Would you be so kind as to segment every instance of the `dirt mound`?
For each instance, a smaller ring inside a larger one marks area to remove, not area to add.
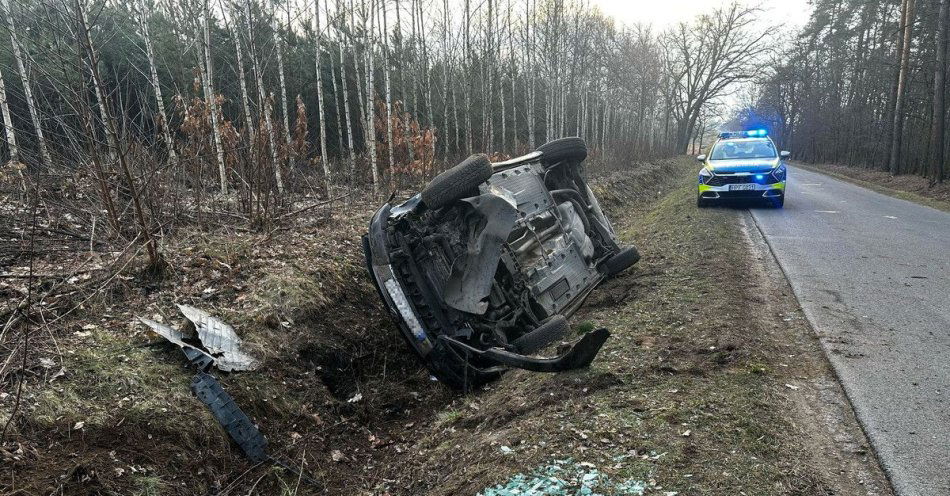
[[[658,160],[651,162],[632,162],[622,167],[608,169],[595,160],[587,167],[591,180],[591,187],[608,216],[614,219],[622,219],[626,210],[646,205],[669,193],[677,183],[683,168],[690,164],[681,159],[672,158]]]

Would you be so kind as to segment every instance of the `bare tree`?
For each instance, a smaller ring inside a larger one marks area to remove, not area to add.
[[[26,102],[33,125],[37,140],[37,142],[44,165],[48,168],[52,168],[52,160],[44,134],[32,88],[29,74],[24,59],[24,54],[17,36],[17,30],[9,4],[7,0],[0,0],[0,7],[2,7],[5,13],[14,56],[20,76]]]
[[[12,115],[9,107],[6,88],[5,84],[3,80],[2,72],[0,72],[0,112],[2,110],[5,135],[7,145],[10,156],[10,161],[15,163],[20,161],[19,153],[19,149],[17,145],[15,131],[12,120]]]
[[[367,70],[366,68],[366,122],[365,129],[367,145],[367,149],[373,184],[373,189],[374,193],[378,193],[380,184],[376,158],[376,137],[374,121],[374,98],[375,94],[374,83],[374,59],[372,45],[372,35],[374,29],[376,14],[376,7],[375,0],[370,0],[369,5],[369,28],[365,30],[366,49],[365,53]]]
[[[280,40],[276,6],[275,4],[272,14],[272,28],[274,48],[275,49],[278,68],[279,84],[282,112],[284,136],[291,167],[293,166],[292,146],[292,142],[289,125],[287,93],[285,78],[283,56],[283,47]],[[287,9],[288,24],[286,28],[291,30],[290,21],[290,6],[288,2]]]
[[[224,157],[224,152],[218,120],[218,113],[217,96],[214,91],[213,80],[213,64],[211,56],[210,27],[210,13],[209,0],[204,0],[203,19],[203,51],[204,57],[203,76],[202,80],[207,104],[209,109],[216,152],[221,194],[227,194],[228,188],[226,167]]]
[[[147,0],[141,0],[139,5],[140,11],[140,25],[141,33],[145,43],[146,53],[149,65],[149,72],[150,80],[156,101],[158,116],[159,116],[162,135],[164,139],[169,160],[172,165],[177,165],[177,156],[169,126],[169,122],[166,114],[163,96],[155,62],[154,51],[151,37],[148,25],[151,9]]]
[[[320,131],[320,155],[325,179],[328,189],[331,182],[331,174],[329,166],[329,153],[327,148],[326,131],[326,120],[325,116],[326,112],[324,98],[323,79],[321,62],[322,42],[322,29],[320,21],[320,0],[314,0],[314,16],[313,21],[316,40],[315,45],[315,65],[317,80],[318,110]]]
[[[242,46],[240,40],[240,36],[235,23],[229,21],[226,15],[225,20],[226,26],[234,42],[237,66],[236,68],[240,87],[241,97],[241,101],[247,135],[249,143],[253,143],[256,135],[250,104],[250,98],[248,93]],[[239,12],[241,8],[233,8],[233,12]]]
[[[128,161],[127,150],[120,139],[118,123],[111,109],[110,101],[105,100],[103,111],[104,123],[108,134],[112,136],[112,141],[118,145],[115,151],[120,168],[121,174],[130,193],[136,220],[139,226],[139,235],[142,239],[152,268],[160,271],[164,266],[164,260],[159,253],[157,245],[146,220],[139,187],[133,175]],[[90,35],[90,26],[88,25],[83,0],[75,0],[74,4],[77,15],[77,19],[79,40],[91,71],[94,85],[98,88],[101,94],[105,94],[103,81],[99,71],[99,56],[92,42]]]
[[[944,151],[945,141],[945,103],[947,62],[948,24],[950,20],[950,0],[940,0],[935,45],[935,52],[933,102],[931,140],[932,154],[931,158],[930,177],[932,181],[939,182],[943,181],[945,155]]]
[[[892,174],[898,174],[901,154],[901,144],[903,132],[905,89],[907,83],[913,23],[914,18],[915,0],[902,0],[901,30],[902,46],[899,52],[899,65],[898,80],[894,104],[893,123],[893,130],[889,155],[888,168]]]
[[[256,45],[253,35],[252,28],[252,18],[250,6],[250,0],[245,0],[245,18],[248,37],[253,70],[255,75],[258,91],[260,106],[264,115],[265,127],[269,145],[272,165],[276,181],[277,188],[279,193],[283,193],[284,189],[283,178],[280,162],[278,158],[276,140],[276,135],[272,119],[272,111],[271,96],[266,91],[263,81],[263,75],[258,60]]]
[[[758,10],[735,3],[725,7],[715,9],[711,14],[701,15],[692,23],[681,23],[665,36],[664,42],[671,58],[667,66],[671,74],[675,97],[673,110],[676,118],[676,152],[685,153],[698,118],[704,105],[723,94],[736,83],[749,80],[755,72],[753,65],[759,56],[765,52],[767,44],[762,42],[767,34],[767,30],[757,30],[754,26]]]

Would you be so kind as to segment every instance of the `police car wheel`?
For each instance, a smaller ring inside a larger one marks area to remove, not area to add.
[[[709,201],[702,198],[701,196],[697,195],[697,207],[700,208],[705,208],[709,206],[710,205]]]
[[[785,198],[783,193],[781,196],[770,198],[769,201],[773,207],[778,209],[783,208],[784,204],[784,200]]]

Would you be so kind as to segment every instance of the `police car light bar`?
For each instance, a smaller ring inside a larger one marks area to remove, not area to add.
[[[756,129],[742,132],[724,132],[719,135],[720,139],[740,138],[749,137],[764,137],[768,135],[767,129]]]

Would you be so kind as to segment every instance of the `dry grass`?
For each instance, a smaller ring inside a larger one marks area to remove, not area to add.
[[[132,323],[136,314],[180,324],[172,303],[185,302],[210,310],[232,324],[264,364],[257,372],[221,375],[222,383],[267,435],[274,453],[293,464],[305,467],[324,487],[299,486],[298,494],[470,494],[558,456],[592,461],[616,477],[651,479],[666,490],[690,494],[822,494],[827,486],[791,424],[782,388],[785,378],[777,348],[750,316],[757,297],[745,281],[747,262],[733,211],[695,211],[692,194],[693,162],[682,159],[641,166],[629,174],[615,173],[598,180],[601,197],[623,232],[645,255],[637,267],[598,289],[573,323],[577,333],[603,325],[615,333],[591,369],[552,376],[515,371],[481,391],[462,397],[433,382],[406,349],[364,273],[359,241],[372,205],[341,208],[330,218],[303,218],[291,229],[264,234],[240,233],[192,234],[165,246],[173,269],[161,284],[133,279],[76,313],[54,330],[61,353],[48,346],[42,353],[56,365],[37,369],[27,382],[26,408],[4,450],[15,455],[0,471],[0,492],[87,494],[246,494],[254,483],[258,494],[293,494],[297,476],[281,470],[248,465],[202,405],[187,392],[191,374],[179,352]],[[0,412],[9,412],[9,399],[0,401]],[[344,457],[334,462],[334,449]]]

